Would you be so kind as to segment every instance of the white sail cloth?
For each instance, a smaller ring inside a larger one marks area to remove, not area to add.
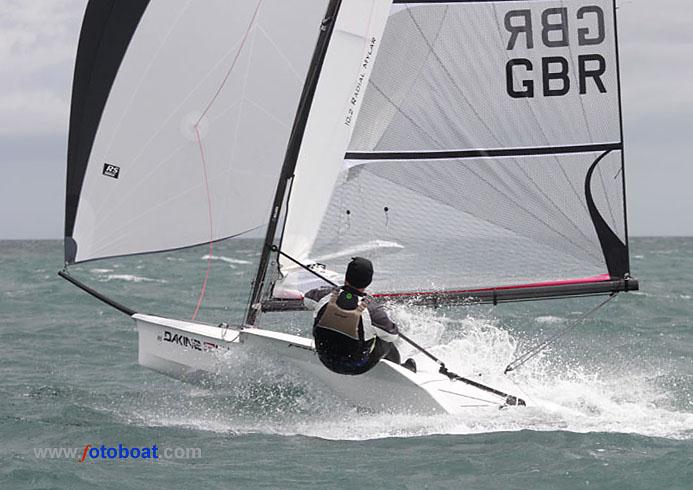
[[[607,263],[607,248],[615,244],[620,248],[609,256],[627,256],[622,151],[614,3],[610,0],[579,2],[554,1],[410,2],[394,0],[345,160],[331,167],[329,178],[314,178],[312,194],[299,186],[300,164],[289,208],[282,250],[305,262],[322,262],[329,270],[342,271],[355,253],[375,260],[374,290],[379,292],[428,291],[522,285],[584,278],[586,282],[603,279],[617,267]],[[321,217],[318,233],[297,223],[311,204],[310,223]],[[599,214],[607,226],[598,229]],[[589,169],[598,162],[593,176]],[[613,232],[611,243],[604,236]]]
[[[391,0],[351,0],[342,2],[321,72],[291,186],[291,193],[286,212],[285,232],[282,239],[282,249],[300,261],[306,258],[316,237],[342,165],[343,157],[355,126],[369,78],[380,46],[385,25],[391,6]],[[284,273],[296,269],[296,265],[282,257],[280,263]]]
[[[67,259],[76,262],[104,257],[174,249],[239,234],[266,224],[294,117],[328,0],[207,0],[200,2],[185,0],[152,0],[142,15],[117,72],[95,134],[81,188],[71,237],[77,250]],[[85,85],[99,73],[90,73],[74,83]],[[114,10],[127,7],[116,2]]]

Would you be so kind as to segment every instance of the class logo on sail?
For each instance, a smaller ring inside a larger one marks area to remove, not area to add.
[[[103,169],[102,174],[106,176],[118,179],[120,171],[120,167],[111,164],[105,163],[103,167]]]

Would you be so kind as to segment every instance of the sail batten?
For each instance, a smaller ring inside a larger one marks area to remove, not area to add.
[[[573,153],[588,153],[599,151],[621,150],[624,146],[620,142],[567,146],[539,147],[471,149],[459,150],[417,151],[393,152],[346,152],[344,160],[421,160],[454,159],[486,157],[521,156],[546,155],[555,155]]]

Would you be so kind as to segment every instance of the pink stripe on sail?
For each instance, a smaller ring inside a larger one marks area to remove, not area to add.
[[[371,295],[375,297],[393,297],[418,296],[456,294],[506,290],[540,287],[547,287],[567,285],[584,284],[602,282],[611,280],[610,274],[600,274],[600,275],[584,278],[549,281],[525,284],[483,288],[476,289],[456,290],[448,290],[436,292],[413,292],[391,293],[378,293]]]

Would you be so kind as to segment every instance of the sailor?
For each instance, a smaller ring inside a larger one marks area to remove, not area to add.
[[[339,374],[354,375],[365,373],[376,365],[383,358],[395,363],[400,364],[400,355],[393,343],[398,337],[397,325],[391,321],[382,305],[376,302],[364,292],[372,280],[373,266],[369,260],[361,257],[354,257],[348,265],[345,276],[345,284],[340,288],[326,287],[310,290],[304,296],[304,302],[309,309],[313,309],[315,317],[313,331],[316,350],[321,361],[327,368]],[[415,372],[416,368],[413,359],[408,359],[404,366]]]

